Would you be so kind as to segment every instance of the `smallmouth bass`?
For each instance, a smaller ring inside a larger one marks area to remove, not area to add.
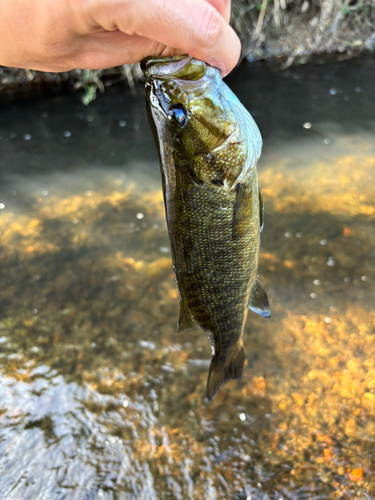
[[[179,331],[198,326],[208,333],[212,354],[207,385],[207,397],[211,400],[223,383],[241,377],[245,358],[242,337],[248,308],[267,318],[270,314],[267,296],[259,281],[257,271],[261,229],[263,225],[263,205],[258,183],[256,165],[261,153],[262,141],[259,130],[251,116],[221,78],[218,70],[201,61],[185,55],[166,58],[147,58],[140,63],[146,78],[146,96],[148,115],[159,154],[167,222],[172,254],[173,266],[179,290],[180,302]]]

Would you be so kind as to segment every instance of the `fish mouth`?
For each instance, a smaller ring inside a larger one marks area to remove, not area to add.
[[[167,119],[169,112],[172,99],[180,97],[186,100],[186,95],[181,87],[173,80],[184,72],[186,67],[193,58],[188,55],[179,55],[171,57],[147,57],[141,61],[141,68],[146,77],[146,95],[152,107],[157,108]]]
[[[182,103],[187,107],[190,101],[190,95],[196,98],[205,91],[209,81],[206,77],[208,67],[206,63],[186,54],[169,57],[147,57],[141,61],[141,68],[146,77],[146,95],[152,107],[157,108],[168,119],[171,103]]]
[[[157,78],[165,80],[177,80],[189,82],[189,81],[193,82],[201,79],[205,76],[207,69],[207,64],[188,55],[179,55],[181,56],[165,57],[149,57],[142,60],[141,64],[141,68],[147,79]]]
[[[141,69],[147,78],[167,78],[178,72],[187,65],[192,58],[191,56],[185,54],[185,55],[174,56],[170,57],[152,57],[154,56],[147,57],[141,61],[140,65]]]
[[[152,107],[156,108],[164,115],[165,119],[168,115],[171,103],[171,100],[166,91],[163,81],[156,79],[149,79],[146,84],[146,91],[148,99]]]

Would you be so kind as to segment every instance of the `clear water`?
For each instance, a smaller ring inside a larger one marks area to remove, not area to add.
[[[80,95],[63,92],[0,93],[0,375],[0,497],[12,500],[165,499],[370,499],[375,497],[375,178],[375,131],[374,56],[321,66],[317,63],[276,73],[263,65],[241,66],[227,81],[257,120],[264,138],[264,151],[258,169],[266,210],[259,274],[270,298],[272,317],[269,321],[249,314],[244,338],[247,360],[243,378],[225,385],[210,404],[204,397],[210,352],[204,332],[174,334],[178,313],[177,291],[172,272],[156,152],[146,119],[142,86],[136,99],[123,87],[111,87],[86,109],[80,102]]]

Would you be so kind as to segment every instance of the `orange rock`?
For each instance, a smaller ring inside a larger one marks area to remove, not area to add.
[[[363,480],[363,471],[362,467],[357,468],[359,469],[353,469],[353,470],[349,472],[349,479],[353,481]]]

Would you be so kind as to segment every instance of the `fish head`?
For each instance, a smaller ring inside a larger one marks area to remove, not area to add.
[[[261,149],[261,140],[259,132],[254,122],[259,152],[251,155],[256,160],[249,163],[249,145],[246,121],[242,115],[247,112],[222,80],[218,69],[192,57],[184,55],[165,58],[150,57],[143,60],[141,66],[146,78],[146,94],[151,124],[155,127],[159,140],[168,133],[174,148],[175,165],[188,165],[190,174],[197,183],[206,183],[229,190],[242,181],[255,165]]]

